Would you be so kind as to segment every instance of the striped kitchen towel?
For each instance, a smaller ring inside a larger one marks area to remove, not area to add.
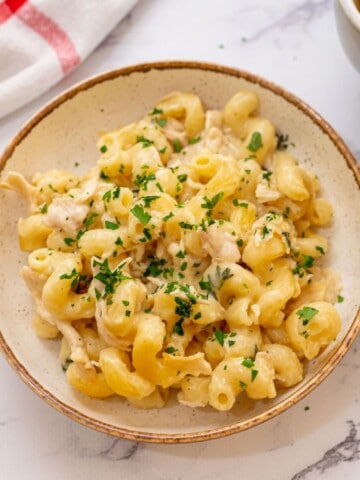
[[[0,118],[29,102],[51,87],[79,65],[129,11],[138,0],[0,0]]]

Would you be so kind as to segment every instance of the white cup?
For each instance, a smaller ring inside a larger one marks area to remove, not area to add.
[[[349,59],[355,68],[360,72],[360,0],[335,0],[335,15],[338,32],[343,48]]]

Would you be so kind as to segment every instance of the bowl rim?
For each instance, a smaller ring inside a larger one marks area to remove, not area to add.
[[[64,403],[38,382],[20,362],[14,354],[0,331],[0,350],[10,365],[25,383],[41,398],[61,413],[83,425],[104,433],[129,440],[156,443],[187,443],[204,441],[222,437],[243,431],[260,424],[278,415],[297,403],[307,395],[329,375],[344,356],[351,346],[360,330],[360,309],[358,309],[349,329],[341,342],[334,351],[324,367],[319,371],[305,384],[295,389],[289,397],[282,400],[275,406],[266,411],[261,413],[250,419],[240,421],[227,425],[200,431],[184,433],[143,432],[115,426],[93,418]],[[101,74],[93,76],[73,86],[54,98],[30,118],[8,144],[0,158],[0,173],[17,147],[30,133],[34,127],[58,107],[78,94],[91,88],[98,84],[123,76],[128,76],[134,73],[145,73],[151,70],[161,70],[188,69],[209,71],[247,80],[264,88],[281,97],[293,105],[308,117],[326,134],[342,156],[353,173],[356,182],[360,189],[360,168],[356,160],[337,132],[331,127],[327,121],[305,102],[282,87],[257,75],[240,69],[207,62],[179,60],[173,61],[164,61],[142,63],[111,70]]]
[[[352,25],[356,31],[360,32],[360,12],[355,4],[355,0],[338,0],[338,2],[349,21]]]

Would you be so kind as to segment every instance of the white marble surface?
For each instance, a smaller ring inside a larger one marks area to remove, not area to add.
[[[276,480],[360,479],[360,356],[358,339],[337,369],[309,396],[290,410],[259,427],[227,438],[191,445],[161,445],[141,444],[113,438],[85,428],[62,416],[34,395],[14,373],[4,359],[0,356],[0,375],[3,387],[0,397],[0,477],[9,480],[28,478],[59,480],[74,479],[129,479],[168,480],[236,478]],[[215,62],[251,71],[274,81],[301,97],[310,104],[334,126],[360,160],[360,77],[345,57],[337,37],[332,0],[185,0],[141,0],[132,12],[79,68],[57,86],[34,102],[0,121],[0,147],[1,151],[25,121],[48,100],[68,87],[90,76],[115,67],[161,59],[189,59]]]

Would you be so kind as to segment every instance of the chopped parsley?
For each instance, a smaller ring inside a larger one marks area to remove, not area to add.
[[[285,231],[281,232],[283,237],[285,238],[286,243],[289,248],[291,248],[291,245],[290,234],[291,233]]]
[[[130,211],[143,225],[147,225],[149,222],[151,218],[151,215],[150,215],[146,212],[144,210],[140,205],[135,205]]]
[[[117,186],[112,189],[113,190],[108,190],[108,191],[104,193],[103,197],[102,197],[105,202],[110,202],[111,199],[115,199],[119,198],[120,194],[120,190],[121,190],[119,186]]]
[[[179,182],[182,183],[186,181],[188,177],[188,175],[186,174],[181,174],[177,176]]]
[[[216,329],[214,333],[214,335],[216,339],[221,346],[224,346],[224,341],[226,337],[226,333],[221,330]]]
[[[179,139],[175,139],[173,142],[173,147],[175,152],[178,153],[182,150],[182,146]]]
[[[105,223],[105,228],[108,229],[115,230],[119,228],[119,225],[116,223],[106,220]]]
[[[297,263],[296,267],[293,269],[293,273],[299,275],[300,279],[304,276],[304,272],[309,272],[308,268],[312,268],[314,260],[314,257],[304,255],[302,261]]]
[[[338,303],[342,303],[344,301],[344,297],[340,295],[337,296],[337,301]]]
[[[194,137],[189,139],[188,142],[190,145],[198,143],[201,139],[201,138],[199,135],[198,137]]]
[[[91,212],[84,220],[83,223],[85,227],[86,228],[81,230],[77,233],[76,238],[78,241],[84,233],[92,226],[95,221],[95,219],[99,214],[95,212]]]
[[[296,313],[301,320],[302,318],[302,323],[304,326],[308,324],[313,317],[319,312],[317,309],[310,307],[306,307],[307,306],[304,307],[296,312]]]
[[[325,254],[324,249],[320,246],[318,245],[314,248],[321,253],[323,255]]]
[[[165,222],[167,222],[170,218],[174,217],[174,213],[170,212],[169,214],[162,218],[164,219],[161,219]]]
[[[115,242],[115,245],[119,246],[123,246],[123,242],[121,238],[119,237],[118,236]]]
[[[203,202],[200,207],[208,209],[207,215],[208,214],[210,217],[212,209],[216,206],[216,205],[224,196],[224,192],[219,192],[219,193],[215,195],[212,199],[210,199],[206,196],[203,197],[204,204]]]
[[[252,367],[256,366],[255,365],[254,359],[250,357],[245,357],[242,362],[243,363],[241,364],[247,368],[251,369],[251,382],[253,382],[254,381],[258,374],[258,370]]]
[[[241,202],[237,199],[233,199],[232,203],[233,203],[234,206],[238,206],[243,208],[248,209],[249,204],[246,202]]]
[[[174,324],[173,333],[179,334],[178,335],[182,336],[184,335],[184,331],[182,327],[182,323],[184,322],[184,318],[180,318],[178,322],[176,322],[175,326]]]
[[[284,212],[283,214],[284,218],[287,218],[285,219],[289,218],[289,215],[291,211],[290,207],[286,207]]]
[[[107,152],[108,149],[106,145],[102,145],[100,148],[100,151],[103,153]]]
[[[144,207],[147,208],[149,208],[152,201],[156,200],[156,199],[160,198],[160,197],[156,195],[151,195],[153,196],[145,196],[141,198],[142,202],[144,203]]]
[[[98,213],[94,212],[92,212],[86,217],[83,223],[84,223],[86,229],[87,229],[94,223],[95,219],[98,215]]]
[[[216,298],[216,293],[215,295],[214,289],[220,289],[225,281],[230,278],[234,275],[231,271],[229,267],[227,267],[222,271],[218,264],[215,271],[215,276],[211,278],[208,274],[208,279],[207,281],[203,279],[199,280],[199,285],[201,289],[206,291],[210,294]]]
[[[63,371],[66,372],[69,367],[72,362],[73,364],[73,360],[69,357],[67,357],[65,361],[66,362],[63,362],[61,366]]]
[[[156,277],[163,273],[164,271],[161,267],[165,266],[166,260],[164,259],[160,259],[154,258],[150,263],[146,269],[144,273],[145,278],[146,277],[151,276]]]
[[[141,143],[143,148],[147,148],[154,144],[155,143],[151,140],[141,135],[142,136],[137,136],[136,143]]]
[[[134,184],[138,186],[145,191],[147,191],[147,189],[149,181],[157,179],[156,178],[154,173],[147,175],[145,173],[141,175],[137,174],[134,181]]]
[[[270,182],[270,178],[272,174],[272,172],[268,171],[262,174],[262,178],[267,181]]]
[[[280,133],[276,133],[277,139],[277,150],[286,150],[288,147],[289,136]]]
[[[191,230],[195,228],[195,225],[187,223],[188,222],[181,221],[180,223],[179,221],[179,226],[184,229],[188,229]]]
[[[68,237],[66,237],[63,239],[65,244],[69,246],[72,246],[75,241],[75,239]]]
[[[248,368],[252,368],[254,365],[254,359],[249,357],[245,357],[242,362],[242,365]]]
[[[165,118],[156,118],[155,120],[157,124],[161,127],[162,127],[166,126],[167,122],[167,119]]]
[[[75,268],[68,274],[69,273],[62,274],[59,278],[63,280],[63,279],[72,280],[70,285],[71,289],[78,293],[86,291],[89,284],[91,280],[87,275],[81,275]]]
[[[266,221],[275,221],[273,220],[278,219],[282,216],[278,213],[274,212],[269,212],[266,216],[266,218],[265,216]]]
[[[40,212],[43,214],[47,213],[48,207],[46,203],[45,202],[41,208],[40,207]]]
[[[262,141],[262,137],[260,132],[257,131],[252,134],[250,142],[248,146],[246,147],[252,152],[256,152],[262,147],[263,147]]]
[[[120,264],[112,271],[109,266],[108,259],[105,259],[103,263],[95,259],[93,261],[93,267],[97,266],[99,267],[99,271],[94,278],[101,282],[104,286],[104,293],[102,297],[105,299],[109,294],[113,294],[116,288],[122,281],[131,280],[132,277],[125,275],[122,271],[125,261]]]
[[[266,225],[264,225],[261,230],[261,235],[262,239],[266,239],[264,238],[272,232],[271,228],[270,230]]]
[[[168,347],[164,350],[164,352],[169,354],[173,354],[179,350],[175,348],[176,347],[170,346]]]
[[[192,315],[191,314],[192,306],[193,302],[186,300],[183,299],[179,297],[175,297],[175,302],[177,305],[175,309],[175,313],[181,317],[188,318]]]
[[[154,115],[162,114],[164,113],[162,109],[159,109],[157,108],[155,106],[151,112],[149,112],[149,115],[153,116]]]

